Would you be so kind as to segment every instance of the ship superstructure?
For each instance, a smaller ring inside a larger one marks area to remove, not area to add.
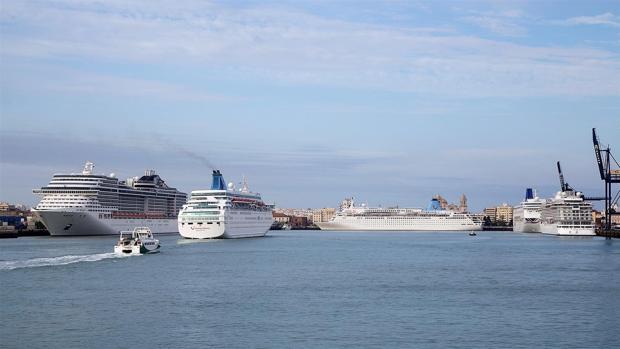
[[[591,236],[595,235],[595,228],[592,213],[592,205],[584,200],[583,194],[572,189],[558,192],[553,199],[547,199],[542,209],[541,220],[541,232],[545,234],[575,236]]]
[[[383,231],[469,231],[482,229],[482,221],[479,217],[463,212],[442,209],[438,199],[434,197],[426,210],[419,208],[371,208],[364,205],[360,206],[355,206],[353,198],[348,198],[343,201],[337,214],[329,221],[316,223],[321,230],[337,230],[352,231],[365,230],[370,231],[374,230]]]
[[[194,239],[260,237],[266,235],[273,222],[272,210],[273,206],[264,203],[259,193],[254,193],[249,190],[245,179],[240,189],[236,189],[233,183],[226,184],[220,170],[214,170],[212,176],[212,185],[210,190],[192,190],[188,203],[184,205],[178,216],[178,230],[182,237]]]
[[[525,199],[519,206],[514,207],[513,216],[513,231],[517,232],[532,233],[540,233],[541,231],[540,223],[542,210],[545,200],[538,197],[532,188],[527,188]]]
[[[595,228],[592,213],[592,205],[585,200],[585,196],[580,192],[574,189],[565,181],[559,160],[557,166],[561,190],[551,199],[547,199],[543,206],[541,216],[541,232],[545,234],[573,236],[591,236],[595,235]]]
[[[41,196],[41,200],[34,210],[52,235],[70,236],[75,235],[116,235],[125,230],[132,230],[137,226],[148,226],[153,233],[177,233],[176,217],[179,211],[186,201],[187,195],[167,185],[161,177],[152,170],[147,170],[143,176],[120,180],[113,175],[94,174],[94,164],[87,161],[82,172],[77,174],[54,174],[48,185],[32,192]]]

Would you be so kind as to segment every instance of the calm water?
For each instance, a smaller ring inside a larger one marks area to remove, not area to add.
[[[464,233],[386,233],[272,232],[268,238],[191,242],[172,236],[162,236],[163,251],[156,255],[116,258],[110,253],[116,238],[25,238],[0,240],[0,348],[288,348],[295,347],[380,348],[384,347],[459,348],[605,348],[620,347],[620,239],[612,241],[596,238],[560,238],[547,236],[484,232],[473,238]]]

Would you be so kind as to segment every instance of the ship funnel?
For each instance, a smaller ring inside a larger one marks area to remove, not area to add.
[[[441,210],[441,206],[439,200],[435,198],[433,198],[429,204],[427,208],[428,211],[432,211]]]
[[[533,189],[531,188],[527,188],[526,190],[526,194],[525,198],[526,200],[531,199],[535,198],[534,197],[533,193]]]
[[[212,176],[213,177],[212,182],[211,190],[226,190],[227,186],[222,174],[221,174],[219,170],[214,170]]]

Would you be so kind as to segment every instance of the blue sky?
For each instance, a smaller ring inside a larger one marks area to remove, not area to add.
[[[474,209],[505,202],[516,205],[528,185],[538,188],[540,194],[550,196],[558,187],[554,161],[561,160],[569,183],[591,195],[600,194],[590,136],[591,128],[596,126],[603,141],[620,150],[620,4],[616,1],[431,1],[143,1],[4,1],[0,7],[0,200],[34,205],[37,200],[30,190],[46,184],[53,172],[78,172],[86,159],[95,162],[97,172],[114,173],[123,178],[140,174],[146,168],[155,168],[169,184],[185,191],[209,186],[210,163],[221,169],[229,182],[247,175],[252,189],[262,192],[265,199],[283,207],[334,207],[343,197],[352,195],[372,205],[424,206],[436,192],[453,201],[466,192]]]

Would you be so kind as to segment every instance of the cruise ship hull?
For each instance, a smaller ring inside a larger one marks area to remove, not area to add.
[[[580,227],[576,226],[564,227],[559,227],[554,224],[546,224],[542,223],[541,226],[541,232],[544,234],[554,235],[561,236],[596,236],[595,230],[593,226]]]
[[[176,218],[164,219],[103,219],[98,217],[96,213],[92,213],[84,211],[80,212],[44,210],[35,211],[52,236],[85,236],[108,235],[118,235],[120,231],[128,231],[132,230],[136,227],[143,226],[148,227],[154,234],[171,233],[178,233],[177,222]]]
[[[513,223],[514,223],[513,230],[514,232],[531,233],[540,233],[541,231],[540,223],[537,223],[523,222],[515,220]]]
[[[259,215],[255,214],[244,215],[235,213],[226,215],[226,218],[222,221],[195,221],[190,223],[178,221],[178,229],[181,236],[190,239],[229,239],[255,237],[262,237],[266,235],[273,222],[272,216],[271,212],[261,212]]]
[[[408,224],[398,221],[394,222],[397,224],[390,224],[389,221],[379,223],[375,221],[371,222],[364,222],[362,218],[361,222],[334,221],[326,222],[319,222],[315,223],[321,230],[334,231],[477,231],[482,230],[482,225],[474,223],[448,223],[439,221],[429,222],[413,222]]]

